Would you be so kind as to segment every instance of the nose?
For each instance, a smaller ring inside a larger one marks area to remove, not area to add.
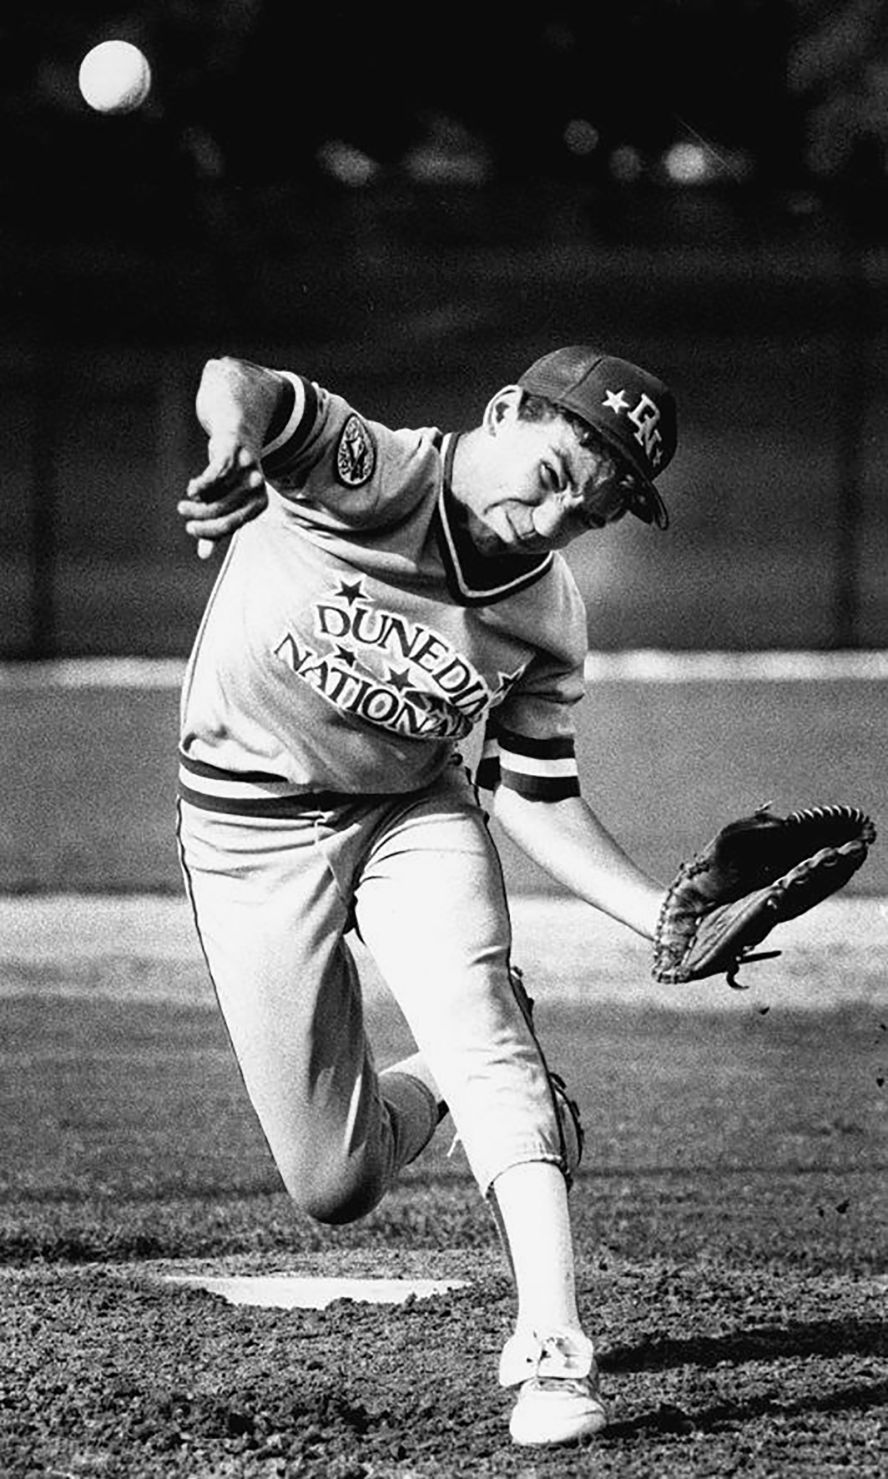
[[[562,494],[552,494],[533,508],[532,521],[535,532],[542,539],[551,539],[561,532],[565,522],[574,508],[575,504],[579,505],[581,500],[574,501]]]

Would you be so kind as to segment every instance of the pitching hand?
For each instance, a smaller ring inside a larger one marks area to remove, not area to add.
[[[198,555],[207,559],[212,553],[216,542],[228,536],[263,511],[268,501],[263,475],[257,454],[235,437],[209,441],[207,467],[187,484],[186,497],[177,504],[177,511],[185,521],[185,531],[198,541]]]

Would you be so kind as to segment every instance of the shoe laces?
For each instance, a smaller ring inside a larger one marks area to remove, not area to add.
[[[570,1367],[579,1363],[586,1367],[586,1361],[567,1335],[554,1333],[538,1338],[538,1347],[534,1375],[523,1384],[525,1391],[529,1388],[538,1392],[556,1393],[562,1397],[572,1397],[597,1400],[597,1373],[593,1362],[591,1369],[571,1372]],[[554,1359],[564,1368],[562,1373],[557,1374],[550,1372],[541,1375],[541,1366],[550,1358]]]
[[[555,1327],[542,1331],[527,1329],[512,1336],[503,1350],[500,1362],[500,1382],[505,1386],[524,1384],[530,1381],[581,1379],[590,1377],[594,1372],[594,1351],[591,1341],[581,1331],[563,1327]]]
[[[561,1396],[571,1396],[587,1399],[595,1395],[590,1377],[549,1376],[528,1378],[528,1383],[523,1384],[525,1391],[529,1384],[532,1391],[557,1393]]]
[[[550,1358],[555,1360],[565,1368],[566,1373],[569,1369],[571,1364],[576,1358],[576,1352],[570,1340],[564,1335],[556,1332],[537,1337],[537,1349],[535,1357],[535,1375],[539,1378],[542,1365]]]

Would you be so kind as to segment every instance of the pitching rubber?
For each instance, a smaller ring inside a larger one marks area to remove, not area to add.
[[[309,1277],[296,1274],[219,1275],[166,1272],[157,1276],[166,1283],[200,1289],[219,1296],[234,1305],[287,1309],[323,1309],[339,1299],[372,1304],[402,1304],[412,1298],[421,1299],[467,1286],[465,1280],[326,1277]]]

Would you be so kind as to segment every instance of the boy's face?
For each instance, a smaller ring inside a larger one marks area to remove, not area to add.
[[[493,399],[485,417],[486,440],[483,473],[465,493],[470,537],[481,554],[496,558],[543,553],[563,548],[590,529],[598,529],[621,518],[630,505],[624,470],[606,448],[583,447],[573,426],[561,417],[543,421],[521,421],[517,414],[518,398],[508,391]]]

